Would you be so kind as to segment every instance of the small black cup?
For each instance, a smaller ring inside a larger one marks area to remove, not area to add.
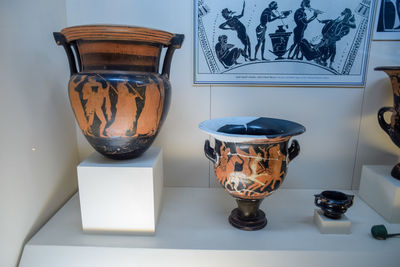
[[[315,197],[315,206],[320,207],[326,217],[334,219],[340,219],[342,215],[347,211],[347,209],[353,205],[354,195],[348,195],[338,191],[324,191],[319,194],[314,195]]]

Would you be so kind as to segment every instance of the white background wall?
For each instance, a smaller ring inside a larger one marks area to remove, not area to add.
[[[335,188],[342,189],[357,188],[362,164],[395,164],[398,160],[399,151],[379,127],[375,115],[380,107],[392,104],[392,90],[388,79],[384,73],[372,71],[375,66],[386,65],[400,65],[399,41],[372,41],[366,88],[252,87],[194,86],[192,82],[193,48],[193,1],[185,0],[113,0],[43,0],[37,1],[15,0],[3,0],[0,4],[0,76],[2,95],[0,99],[1,124],[0,177],[0,266],[12,266],[16,264],[23,244],[76,189],[76,167],[78,159],[82,160],[93,151],[80,132],[75,133],[74,120],[67,98],[68,67],[63,49],[55,45],[51,33],[67,26],[98,23],[126,24],[156,28],[187,35],[184,46],[176,52],[172,63],[171,78],[173,89],[171,108],[166,121],[155,143],[164,149],[165,179],[167,186],[187,186],[202,187],[217,186],[209,163],[203,155],[203,143],[208,136],[200,132],[197,127],[199,122],[213,117],[247,115],[278,117],[299,122],[306,126],[308,132],[298,137],[302,150],[298,158],[291,163],[288,176],[283,186],[293,188]]]
[[[65,0],[42,0],[38,1],[2,0],[0,4],[0,79],[1,83],[0,114],[1,129],[0,136],[0,267],[16,266],[23,245],[38,229],[65,201],[76,189],[75,167],[77,163],[77,145],[72,113],[67,100],[66,84],[69,76],[63,49],[56,46],[51,33],[65,27],[66,19]]]
[[[297,188],[329,188],[343,189],[358,188],[361,166],[365,164],[383,164],[394,165],[398,159],[399,151],[380,128],[376,118],[378,109],[385,105],[392,105],[392,92],[389,80],[384,74],[372,70],[377,65],[400,65],[399,42],[372,42],[368,67],[366,88],[324,88],[290,87],[196,86],[192,84],[193,68],[193,1],[183,0],[149,0],[145,1],[117,0],[112,2],[95,0],[67,0],[67,26],[83,24],[98,23],[124,24],[151,27],[177,33],[184,33],[186,38],[182,49],[176,51],[172,64],[171,79],[173,90],[171,110],[163,127],[155,143],[164,149],[166,186],[217,186],[213,171],[203,154],[203,143],[207,136],[199,131],[197,127],[198,123],[206,119],[225,116],[243,116],[250,115],[282,118],[296,121],[303,124],[307,129],[306,133],[298,137],[301,147],[301,154],[290,164],[288,176],[282,187]],[[93,151],[78,130],[80,157],[81,161]]]

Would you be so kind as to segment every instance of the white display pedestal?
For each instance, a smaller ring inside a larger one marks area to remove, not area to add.
[[[122,267],[189,267],[223,267],[264,266],[285,267],[289,266],[304,267],[353,267],[357,266],[368,267],[398,267],[400,260],[400,238],[390,238],[384,241],[375,240],[370,234],[371,226],[375,224],[385,224],[391,233],[400,232],[400,224],[387,224],[384,219],[355,195],[353,206],[345,213],[352,222],[352,233],[348,235],[329,235],[321,234],[313,223],[314,197],[321,189],[316,190],[280,189],[263,201],[260,208],[266,213],[268,224],[264,229],[251,232],[239,230],[229,224],[228,217],[232,209],[237,206],[235,200],[221,188],[164,188],[163,207],[155,235],[114,235],[86,234],[82,233],[78,196],[73,197],[66,205],[55,214],[25,246],[19,267],[86,267],[90,266],[103,267],[117,266]],[[348,195],[355,192],[340,190]]]
[[[364,165],[362,169],[361,181],[360,182],[359,196],[370,206],[386,219],[389,223],[400,223],[400,181],[394,178],[390,175],[393,166],[369,165]]]
[[[160,211],[160,207],[163,184],[163,169],[162,152],[160,148],[150,147],[143,155],[138,158],[129,160],[115,160],[109,159],[95,152],[91,155],[77,167],[78,171],[78,182],[82,220],[82,227],[85,232],[112,232],[129,233],[133,232],[148,233],[154,233]]]
[[[323,215],[323,211],[319,209],[315,209],[314,212],[314,223],[322,234],[350,234],[351,232],[351,222],[347,217],[346,215],[341,215],[343,216],[339,219],[332,219],[327,217]]]

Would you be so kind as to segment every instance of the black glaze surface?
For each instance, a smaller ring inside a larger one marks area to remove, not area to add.
[[[228,124],[221,127],[216,131],[219,132],[236,135],[264,135],[269,138],[282,137],[292,136],[300,134],[305,131],[305,127],[297,123],[285,120],[279,119],[269,118],[263,117],[259,117],[245,125],[241,124]]]
[[[384,66],[382,67],[376,67],[375,70],[383,71],[388,75],[390,79],[393,92],[393,107],[382,107],[378,112],[377,116],[380,127],[385,131],[396,146],[400,148],[400,66]],[[391,172],[392,177],[400,180],[400,163],[396,164]],[[385,117],[386,112],[387,113],[391,114],[389,122],[386,122]]]
[[[342,215],[346,212],[348,208],[352,206],[353,204],[354,195],[348,195],[343,193],[339,191],[324,191],[319,194],[314,195],[315,197],[315,206],[320,207],[326,217],[334,219],[340,219]]]
[[[248,231],[252,231],[259,230],[263,228],[267,225],[267,220],[264,212],[259,209],[262,199],[254,200],[241,199],[237,198],[236,201],[239,206],[232,211],[229,217],[229,221],[231,225],[239,229]]]

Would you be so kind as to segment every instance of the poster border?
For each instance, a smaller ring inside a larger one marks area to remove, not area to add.
[[[253,86],[279,86],[304,87],[308,86],[315,87],[346,87],[353,88],[364,87],[366,83],[366,75],[367,73],[370,54],[371,43],[373,39],[373,35],[375,32],[376,9],[378,0],[371,0],[370,11],[370,18],[368,22],[368,29],[366,35],[366,41],[364,47],[364,52],[366,55],[362,57],[362,65],[360,77],[362,81],[358,82],[322,82],[314,81],[316,82],[280,81],[230,81],[225,79],[220,81],[213,81],[199,80],[198,77],[199,62],[198,31],[196,31],[198,24],[198,0],[193,0],[193,40],[194,44],[193,63],[193,85],[238,85],[242,86],[246,85]]]
[[[376,0],[376,8],[374,18],[374,26],[372,40],[377,41],[396,41],[400,40],[400,29],[399,31],[391,32],[378,32],[377,29],[379,19],[379,15],[381,10],[381,4],[383,0]]]

